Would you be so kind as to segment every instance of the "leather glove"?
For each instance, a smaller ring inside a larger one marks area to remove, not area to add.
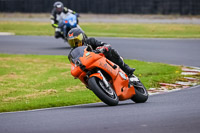
[[[103,53],[108,52],[109,48],[106,46],[100,46],[95,49],[101,53]]]
[[[80,17],[79,13],[75,13],[74,15],[78,17]]]
[[[86,41],[87,44],[93,46],[95,46],[96,42],[97,41],[93,38],[88,38]]]

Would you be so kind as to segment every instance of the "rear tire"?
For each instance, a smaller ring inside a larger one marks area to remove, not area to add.
[[[134,86],[135,90],[135,94],[136,93],[131,99],[136,103],[143,103],[147,101],[148,97],[148,93],[144,85],[139,81],[138,80]]]
[[[106,89],[104,83],[103,85],[103,81],[96,77],[91,77],[88,81],[88,85],[89,87],[95,94],[99,99],[105,103],[110,106],[113,106],[118,105],[119,100],[118,97],[115,92],[112,88],[111,86],[109,89]]]

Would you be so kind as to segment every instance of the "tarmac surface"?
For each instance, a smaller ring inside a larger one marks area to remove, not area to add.
[[[199,98],[200,90],[200,85],[192,88],[180,91],[163,94],[158,95],[150,96],[148,102],[140,104],[136,104],[131,101],[120,102],[119,106],[110,107],[102,103],[99,103],[82,105],[66,107],[45,109],[31,111],[8,113],[0,113],[0,131],[3,133],[123,133],[168,133],[199,133],[200,127],[200,103],[199,105],[200,97]]]
[[[135,59],[144,61],[157,62],[161,62],[165,63],[178,65],[193,66],[200,67],[200,39],[147,39],[125,38],[114,38],[98,37],[97,39],[110,44],[118,51],[123,58],[128,59]],[[68,55],[70,48],[68,44],[61,39],[55,39],[54,37],[46,36],[0,36],[0,53],[23,54],[30,54],[53,55]]]

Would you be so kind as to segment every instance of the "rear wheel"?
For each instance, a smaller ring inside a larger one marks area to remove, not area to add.
[[[138,81],[134,83],[135,92],[136,94],[131,98],[134,102],[139,103],[143,103],[147,101],[148,97],[148,93],[144,85],[139,81]]]
[[[118,97],[115,92],[111,86],[112,85],[108,85],[111,87],[106,88],[103,82],[103,81],[96,77],[91,77],[88,81],[88,85],[89,87],[95,94],[99,99],[105,103],[110,106],[114,106],[118,104],[119,100]]]

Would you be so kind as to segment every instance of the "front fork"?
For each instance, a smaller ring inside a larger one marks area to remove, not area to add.
[[[104,76],[99,69],[98,71],[97,69],[97,73],[99,73],[102,77],[103,79],[102,80],[106,88],[109,88],[110,87],[108,82]]]

